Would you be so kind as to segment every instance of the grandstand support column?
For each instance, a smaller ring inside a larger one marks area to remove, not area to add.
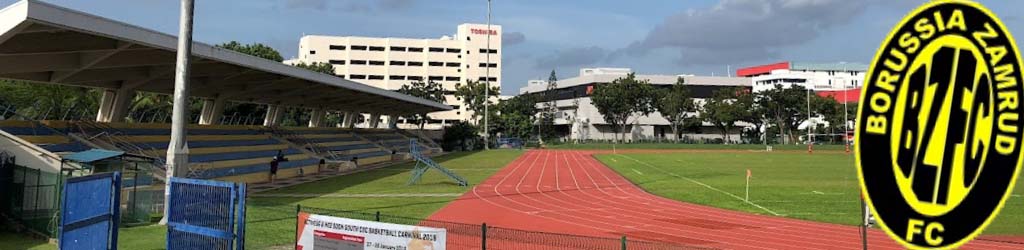
[[[359,113],[355,112],[346,112],[345,114],[343,126],[345,128],[354,128],[355,120],[356,122],[355,116],[359,115]]]
[[[264,126],[275,126],[279,123],[281,116],[281,108],[279,105],[269,104],[267,107],[267,109],[265,117]]]
[[[137,93],[133,89],[123,88],[107,90],[105,90],[101,98],[100,105],[96,120],[98,122],[123,122],[125,119],[130,108],[131,102]]]
[[[226,98],[219,97],[214,99],[208,99],[204,100],[201,114],[199,123],[203,125],[217,125],[221,123],[221,118],[227,102]]]
[[[326,115],[326,111],[324,109],[320,108],[315,108],[317,109],[313,109],[311,115],[308,127],[314,128],[323,126],[323,120]]]
[[[388,116],[388,129],[397,129],[397,125],[398,121],[400,118],[400,116],[395,114],[392,114]]]
[[[378,128],[379,126],[380,118],[380,114],[378,113],[371,113],[369,123],[369,128]]]

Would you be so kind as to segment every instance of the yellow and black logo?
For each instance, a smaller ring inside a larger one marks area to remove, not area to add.
[[[1021,166],[1021,147],[1024,134],[1021,96],[1024,91],[1021,70],[1021,59],[1013,39],[995,15],[977,3],[962,1],[934,1],[921,6],[902,20],[889,35],[877,53],[867,76],[860,105],[856,135],[856,153],[861,187],[876,218],[891,237],[910,248],[955,248],[969,241],[991,222],[1009,196]]]

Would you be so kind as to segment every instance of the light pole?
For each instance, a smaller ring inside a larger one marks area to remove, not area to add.
[[[848,90],[845,81],[843,86],[844,104],[844,125],[843,142],[845,146],[845,152],[848,153],[850,152],[849,141],[847,137],[847,133],[849,132],[848,107],[848,103],[849,101],[847,95]],[[848,72],[845,63],[844,65],[844,72],[852,75],[852,73]]]
[[[487,50],[486,57],[485,78],[484,118],[484,130],[485,150],[489,150],[489,130],[488,126],[489,106],[489,90],[491,81],[490,80],[490,70],[491,66],[490,62],[491,46],[491,0],[487,0],[487,33],[486,46]]]
[[[810,99],[811,85],[807,83],[807,92],[806,96],[807,104],[807,132],[808,148],[808,152],[811,153],[813,152],[813,137],[812,130],[811,132],[813,122],[811,120]]]
[[[164,204],[164,215],[159,224],[166,224],[168,219],[170,191],[170,179],[181,175],[188,167],[188,152],[186,125],[189,120],[188,116],[190,67],[192,44],[192,32],[194,8],[194,0],[181,0],[181,7],[175,80],[173,100],[171,136],[167,153]]]

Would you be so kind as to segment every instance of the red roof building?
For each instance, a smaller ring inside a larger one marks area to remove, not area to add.
[[[741,77],[751,77],[759,75],[763,75],[771,73],[772,70],[786,69],[790,69],[790,62],[781,62],[777,63],[741,68],[737,69],[736,76]]]
[[[832,97],[840,103],[854,103],[859,102],[860,97],[861,93],[860,87],[855,89],[842,90],[834,91],[820,91],[814,92],[818,95],[822,97]]]

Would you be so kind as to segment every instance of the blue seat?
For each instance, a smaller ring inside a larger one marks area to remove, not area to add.
[[[38,145],[42,148],[47,150],[51,152],[76,152],[85,151],[91,149],[91,148],[79,142],[68,142],[70,143],[54,144],[46,144]]]
[[[353,144],[351,145],[345,145],[328,147],[328,150],[335,151],[343,151],[348,150],[363,149],[376,147],[372,144]]]
[[[351,161],[354,158],[364,159],[367,158],[380,156],[391,155],[392,153],[388,151],[375,151],[371,152],[368,152],[350,155],[345,155],[340,157],[342,161],[343,160],[347,160]]]
[[[269,162],[265,163],[227,168],[210,169],[203,172],[200,178],[208,179],[229,176],[263,172],[269,172],[270,166]],[[285,169],[297,168],[299,167],[315,165],[319,163],[319,159],[312,158],[303,160],[281,162],[279,165],[279,171]]]
[[[55,135],[54,131],[48,128],[44,127],[0,127],[0,130],[2,130],[13,135]]]
[[[221,147],[248,146],[269,145],[279,144],[282,142],[272,139],[263,139],[261,140],[240,140],[218,141],[190,141],[188,144],[189,148],[198,148]],[[133,143],[143,148],[164,149],[168,148],[169,142],[150,142],[146,143]]]
[[[355,137],[342,137],[338,138],[314,138],[307,140],[314,143],[320,143],[339,142],[356,141],[360,140],[359,138]]]
[[[195,155],[189,157],[189,162],[211,162],[233,160],[248,159],[255,158],[272,157],[276,155],[278,150],[267,150],[263,151],[236,152],[224,153],[219,153]],[[302,152],[296,149],[290,148],[282,151],[286,155],[299,154]]]

